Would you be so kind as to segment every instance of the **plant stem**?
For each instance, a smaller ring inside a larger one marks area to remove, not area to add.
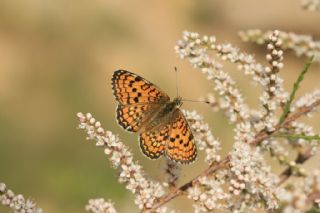
[[[295,95],[299,88],[300,84],[303,80],[305,75],[308,71],[313,61],[314,57],[313,55],[306,63],[303,69],[295,83],[294,83],[292,91],[289,99],[286,103],[283,112],[283,114],[281,115],[279,123],[281,124],[288,116],[289,114],[291,105],[294,99]]]
[[[303,135],[299,134],[295,135],[288,134],[278,133],[280,134],[275,134],[271,137],[285,138],[292,139],[303,139],[308,141],[315,140],[320,140],[320,135],[308,136],[310,135]]]

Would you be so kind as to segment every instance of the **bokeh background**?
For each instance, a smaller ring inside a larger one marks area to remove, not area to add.
[[[16,192],[32,198],[47,212],[84,212],[84,207],[89,198],[102,197],[112,199],[119,212],[138,212],[131,195],[117,180],[117,172],[111,169],[105,156],[102,151],[86,141],[84,132],[77,130],[76,112],[90,112],[102,123],[103,127],[116,133],[133,150],[135,157],[144,167],[148,174],[155,179],[160,181],[164,180],[164,160],[150,161],[141,154],[138,147],[137,135],[124,132],[116,123],[114,114],[116,105],[111,91],[110,80],[113,71],[121,68],[132,71],[148,79],[158,85],[172,97],[175,97],[175,82],[174,65],[179,69],[179,90],[184,98],[195,99],[206,96],[212,87],[201,73],[193,70],[187,62],[179,60],[173,49],[183,30],[197,31],[201,34],[216,35],[219,42],[230,42],[247,52],[255,55],[262,63],[266,63],[264,47],[241,42],[237,35],[237,31],[252,28],[267,30],[277,29],[316,36],[320,35],[319,21],[320,14],[301,10],[299,0],[270,0],[266,1],[244,0],[240,1],[228,0],[201,0],[197,1],[187,0],[138,1],[118,0],[0,0],[0,179]],[[213,112],[202,103],[186,103],[182,106],[187,109],[196,109],[209,122],[216,137],[221,139],[224,153],[231,147],[233,134],[232,127],[221,113]],[[292,52],[286,52],[284,61],[285,67],[281,74],[285,81],[285,88],[289,89],[302,68],[306,58],[297,58]],[[258,93],[243,75],[234,65],[226,65],[250,104],[256,106]],[[320,65],[314,64],[306,77],[299,94],[319,87]],[[194,164],[183,167],[180,184],[184,182],[206,167],[201,158]],[[191,211],[190,205],[185,198],[180,198],[169,205],[176,205],[185,212]],[[308,120],[319,131],[319,122]],[[10,211],[0,205],[0,212]],[[312,166],[316,161],[310,161],[307,166]]]

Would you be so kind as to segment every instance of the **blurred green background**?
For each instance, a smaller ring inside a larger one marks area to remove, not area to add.
[[[135,72],[158,85],[173,98],[175,94],[175,76],[172,67],[177,66],[179,70],[179,88],[183,98],[196,99],[204,96],[211,90],[211,86],[202,74],[193,70],[187,62],[179,60],[174,52],[174,46],[184,30],[196,31],[202,34],[216,35],[219,42],[230,42],[255,56],[265,64],[265,47],[241,42],[237,35],[237,31],[252,28],[267,30],[276,29],[320,36],[319,13],[303,11],[300,7],[300,1],[284,0],[257,1],[253,0],[233,1],[202,0],[196,1],[186,0],[140,1],[84,0],[0,0],[0,180],[6,183],[10,189],[34,199],[46,212],[84,212],[84,207],[89,198],[103,197],[112,199],[119,212],[137,212],[132,196],[117,180],[117,172],[111,169],[105,156],[102,151],[86,141],[84,132],[77,129],[76,112],[90,112],[102,123],[103,127],[116,133],[133,151],[136,159],[143,165],[150,176],[159,181],[164,180],[163,169],[163,159],[158,161],[150,161],[141,154],[138,147],[137,135],[124,132],[115,122],[115,104],[110,85],[110,79],[114,70],[125,69]],[[186,103],[182,106],[187,109],[196,109],[210,124],[216,137],[221,139],[224,153],[232,146],[233,133],[232,127],[221,113],[213,112],[205,105],[194,103]],[[285,88],[290,89],[294,80],[304,65],[305,58],[297,58],[290,52],[285,54],[285,67],[281,74],[286,81]],[[249,104],[256,105],[258,92],[254,88],[234,65],[227,65]],[[308,75],[299,94],[319,87],[319,65],[314,64]],[[201,157],[196,163],[184,167],[182,171],[181,184],[206,167]],[[180,198],[168,205],[179,205],[180,209],[191,210],[185,198]],[[307,119],[318,131],[320,124]],[[0,206],[0,212],[10,212],[7,208]]]

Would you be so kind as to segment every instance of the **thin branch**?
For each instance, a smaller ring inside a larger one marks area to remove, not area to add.
[[[152,208],[145,212],[154,212],[156,209],[165,204],[176,197],[181,195],[185,192],[191,187],[199,183],[199,179],[202,177],[207,176],[213,173],[222,168],[224,168],[229,165],[231,155],[227,155],[225,158],[218,163],[212,165],[202,172],[202,173],[191,180],[174,191],[169,193],[165,195],[161,198],[159,200]],[[286,126],[293,121],[296,120],[303,115],[311,111],[316,107],[320,105],[320,100],[315,101],[312,105],[300,108],[299,110],[286,118],[283,123],[277,125],[272,132],[261,131],[261,132],[257,134],[254,140],[249,143],[253,145],[258,145],[264,140],[268,138],[274,133],[278,131],[282,128]],[[302,158],[298,160],[302,163],[306,160],[312,156],[304,155],[306,156],[301,156]],[[291,173],[286,179],[281,182],[284,182],[291,175]],[[281,175],[281,181],[283,177]]]
[[[274,131],[270,132],[263,131],[257,134],[257,135],[253,141],[250,143],[253,144],[258,145],[260,142],[270,137],[271,135],[272,134],[291,123],[292,121],[296,120],[303,115],[306,114],[311,111],[320,104],[320,100],[318,100],[309,106],[302,107],[297,110],[297,112],[286,118],[284,122],[279,124],[275,126]]]
[[[283,114],[281,115],[279,123],[281,123],[286,119],[289,114],[291,105],[294,99],[295,95],[299,88],[300,84],[303,80],[305,75],[308,71],[313,61],[314,57],[312,56],[306,63],[303,69],[295,83],[294,83],[292,91],[290,95],[290,97],[286,104],[284,108]]]
[[[320,140],[320,135],[314,135],[314,136],[299,134],[293,134],[295,135],[290,134],[286,134],[278,133],[280,134],[275,134],[271,137],[285,138],[293,140],[296,139],[303,139],[308,141],[315,140]]]
[[[299,153],[295,161],[296,164],[302,164],[313,156],[312,153],[312,148],[309,148],[309,149],[302,153]],[[278,181],[278,186],[279,186],[285,182],[293,173],[292,167],[288,167],[281,173],[279,183]]]
[[[320,199],[320,192],[319,191],[315,191],[311,193],[308,195],[308,201],[312,203],[316,201],[318,199]]]
[[[230,161],[230,156],[228,155],[222,160],[220,162],[209,167],[205,170],[199,175],[194,178],[190,181],[186,183],[177,189],[173,191],[159,199],[159,202],[154,205],[149,211],[145,211],[148,212],[153,212],[158,208],[176,197],[182,195],[186,190],[195,185],[199,183],[199,179],[202,177],[207,176],[213,173],[222,168],[223,168],[227,167]]]

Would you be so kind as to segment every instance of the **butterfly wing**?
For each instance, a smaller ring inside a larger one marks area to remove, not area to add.
[[[143,78],[135,74],[128,71],[123,70],[119,70],[114,72],[112,79],[112,86],[115,97],[119,104],[117,108],[117,120],[120,126],[129,131],[136,132],[142,129],[145,124],[151,119],[154,114],[158,111],[162,104],[168,102],[170,99],[168,95],[162,91],[156,86],[150,82]]]
[[[192,132],[183,114],[179,109],[175,109],[175,110],[167,123],[165,123],[157,129],[150,131],[144,132],[140,134],[140,146],[144,154],[148,157],[152,159],[156,159],[160,157],[164,152],[168,158],[172,160],[183,164],[187,164],[192,162],[196,159],[197,155],[197,151]]]
[[[158,88],[158,87],[153,84],[145,79],[135,74],[128,71],[123,70],[119,70],[114,72],[112,79],[112,84],[114,95],[119,104],[126,105],[146,103],[145,104],[160,102],[166,102],[170,100],[169,96]]]
[[[181,110],[177,108],[173,113],[172,118],[172,122],[168,124],[170,129],[166,144],[165,151],[166,156],[170,159],[178,162],[183,164],[187,164],[192,162],[196,159],[197,155],[197,151],[192,132]]]
[[[118,104],[116,112],[116,116],[118,124],[126,130],[132,132],[136,132],[143,128],[143,127],[152,116],[157,112],[161,105],[157,104],[142,104],[128,105],[124,105]]]
[[[140,139],[139,137],[140,143],[140,147],[143,153],[148,157],[152,159],[156,159],[163,155],[163,153],[165,149],[166,141],[169,136],[169,126],[163,126],[163,127],[157,130],[144,132],[140,134]]]

